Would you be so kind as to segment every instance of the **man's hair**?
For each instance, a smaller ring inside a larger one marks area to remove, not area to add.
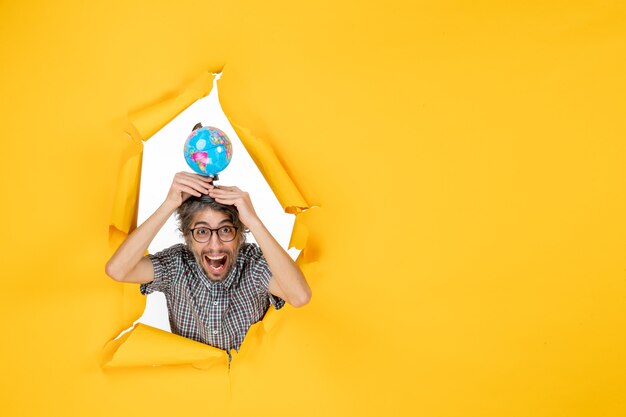
[[[237,228],[237,238],[239,246],[245,242],[245,233],[247,230],[244,224],[241,222],[237,208],[233,205],[225,205],[219,203],[207,196],[196,197],[192,196],[181,204],[176,211],[180,230],[183,235],[188,246],[190,246],[192,237],[191,238],[190,231],[195,214],[207,208],[217,211],[225,213],[234,226]]]

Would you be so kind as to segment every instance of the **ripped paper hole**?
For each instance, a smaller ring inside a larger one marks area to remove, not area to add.
[[[191,365],[199,369],[228,369],[228,354],[223,350],[170,333],[138,322],[130,331],[107,343],[104,349],[102,364],[104,368],[119,368],[144,366]],[[308,235],[307,228],[298,220],[302,215],[305,219],[309,207],[271,147],[261,139],[253,135],[250,129],[236,124],[228,118],[243,144],[277,198],[285,212],[297,215],[290,240],[290,246],[304,250],[296,260],[305,275],[309,273],[315,260],[306,249]],[[154,106],[131,115],[126,130],[134,139],[144,140],[145,135],[152,134],[168,123],[196,100],[210,93],[215,74],[203,74],[187,91]],[[134,148],[120,174],[120,182],[110,229],[114,231],[109,239],[118,244],[126,233],[131,230],[136,221],[141,162],[137,157],[142,155],[144,147],[133,142]],[[271,307],[264,319],[250,328],[243,342],[248,349],[261,343],[264,335],[273,328],[279,317]],[[137,297],[125,297],[122,301],[127,303],[144,302],[137,288]],[[136,311],[136,309],[124,306],[124,311]]]

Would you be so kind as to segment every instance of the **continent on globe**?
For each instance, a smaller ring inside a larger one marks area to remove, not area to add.
[[[219,129],[208,126],[198,128],[192,132],[185,142],[184,149],[185,160],[192,170],[202,175],[209,176],[215,176],[227,167],[232,158],[232,145],[229,139],[225,133]]]
[[[192,160],[197,164],[197,165],[203,173],[206,173],[206,165],[210,164],[212,162],[211,161],[208,157],[208,153],[206,152],[196,152],[191,155]]]

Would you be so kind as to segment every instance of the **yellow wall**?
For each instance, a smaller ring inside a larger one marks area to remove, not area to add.
[[[0,312],[2,319],[0,410],[2,416],[226,415],[266,416],[279,414],[381,416],[626,416],[626,220],[626,114],[626,9],[620,0],[600,2],[514,1],[367,2],[189,1],[28,2],[0,1],[0,122],[2,199]],[[114,283],[103,274],[104,265],[125,230],[111,227],[121,196],[127,198],[121,217],[132,227],[134,182],[141,150],[134,116],[168,103],[180,107],[195,95],[195,82],[223,68],[220,91],[223,108],[233,122],[272,149],[307,206],[320,206],[298,215],[306,246],[307,276],[315,294],[304,309],[285,308],[253,334],[229,372],[223,364],[204,370],[188,365],[101,368],[104,346],[141,314],[144,302],[133,287]]]

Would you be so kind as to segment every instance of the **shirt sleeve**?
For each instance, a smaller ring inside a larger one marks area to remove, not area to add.
[[[268,298],[270,303],[276,310],[280,309],[285,305],[285,301],[281,298],[270,293],[269,288],[269,282],[272,276],[272,274],[268,264],[262,253],[261,249],[255,244],[251,244],[246,248],[248,253],[250,263],[251,263],[252,278],[256,288],[259,293]]]
[[[166,249],[155,254],[147,255],[152,263],[154,271],[154,280],[146,284],[141,284],[140,289],[141,293],[146,295],[156,291],[161,292],[167,292],[172,284],[176,279],[183,263],[184,250],[184,245],[180,244]]]

